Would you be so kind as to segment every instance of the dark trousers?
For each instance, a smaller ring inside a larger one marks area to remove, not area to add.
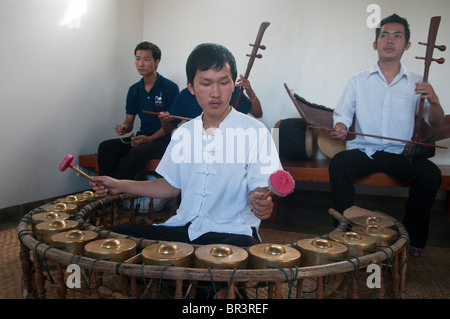
[[[140,224],[121,224],[113,227],[111,230],[116,233],[123,234],[137,238],[157,240],[180,242],[188,243],[197,245],[220,244],[227,244],[242,247],[248,247],[260,243],[259,238],[258,240],[256,229],[253,228],[253,236],[225,233],[209,232],[192,241],[188,238],[188,229],[189,225],[178,227],[160,226]]]
[[[412,246],[424,249],[428,236],[430,211],[441,183],[441,173],[438,167],[433,163],[426,159],[410,159],[402,155],[379,151],[374,154],[371,159],[366,154],[359,150],[348,150],[337,154],[331,159],[329,168],[330,176],[330,182],[333,205],[334,209],[342,213],[348,208],[352,206],[355,192],[354,181],[357,178],[369,175],[376,172],[382,172],[407,183],[410,184],[409,196],[406,204],[404,218],[402,222],[409,234]]]
[[[140,171],[150,159],[161,159],[170,141],[170,134],[169,134],[153,142],[140,144],[134,147],[131,146],[129,138],[122,139],[113,139],[104,141],[99,145],[98,152],[98,156],[99,174],[113,177],[119,179],[135,179]]]

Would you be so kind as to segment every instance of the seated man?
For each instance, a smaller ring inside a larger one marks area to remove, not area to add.
[[[140,238],[185,242],[195,244],[224,243],[244,247],[260,243],[258,231],[261,220],[269,218],[273,208],[272,198],[262,199],[268,188],[268,179],[271,173],[282,168],[279,157],[269,131],[261,122],[249,116],[236,111],[230,104],[237,74],[234,56],[225,47],[215,44],[201,44],[195,48],[188,58],[186,69],[189,90],[196,98],[203,111],[202,115],[182,125],[176,130],[168,147],[156,171],[163,178],[147,181],[118,180],[103,176],[93,177],[90,185],[100,195],[106,195],[108,190],[114,194],[125,192],[147,197],[160,198],[176,198],[181,192],[181,203],[176,214],[161,225],[146,225],[124,224],[113,227],[112,231]],[[95,182],[99,182],[103,186],[97,186]]]
[[[415,123],[415,118],[421,99],[425,99],[423,117],[431,126],[439,126],[443,121],[444,113],[434,89],[430,84],[421,82],[422,77],[406,69],[401,62],[402,55],[410,46],[409,38],[410,34],[408,22],[395,14],[382,20],[380,26],[376,31],[376,37],[373,47],[378,53],[378,62],[371,68],[352,77],[334,111],[334,130],[330,135],[336,139],[344,139],[355,115],[355,130],[361,133],[409,140],[413,134]],[[369,175],[375,172],[383,172],[410,184],[411,186],[404,216],[403,223],[410,236],[411,254],[415,256],[425,256],[429,253],[425,248],[428,236],[429,214],[441,182],[441,173],[438,167],[427,158],[410,158],[402,154],[406,143],[365,136],[357,136],[354,140],[347,142],[347,150],[337,154],[330,161],[330,182],[334,209],[342,213],[353,204],[355,178]]]
[[[141,126],[135,137],[130,138],[118,138],[105,141],[99,145],[98,156],[99,174],[121,179],[135,179],[138,173],[150,159],[160,159],[170,141],[170,133],[167,129],[163,129],[158,115],[144,113],[143,110],[155,112],[167,111],[179,91],[178,86],[173,82],[160,75],[156,71],[161,59],[161,50],[155,45],[148,42],[142,42],[135,47],[135,63],[138,73],[142,76],[141,80],[130,87],[128,93],[126,103],[126,115],[124,123],[116,125],[115,129],[119,137],[132,131],[135,118],[137,114],[141,121]]]

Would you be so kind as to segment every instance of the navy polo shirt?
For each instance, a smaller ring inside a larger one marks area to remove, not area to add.
[[[170,114],[189,118],[194,118],[198,116],[202,113],[202,109],[198,103],[194,95],[191,94],[187,87],[177,95],[169,111]],[[246,114],[250,111],[251,107],[251,103],[245,94],[242,94],[238,107],[238,111]],[[240,87],[235,87],[234,91],[231,98],[230,105],[234,106]],[[182,121],[178,120],[174,120],[173,123],[177,125]]]
[[[170,106],[173,102],[179,92],[178,85],[157,73],[157,78],[150,92],[146,92],[143,78],[138,82],[132,85],[129,89],[126,102],[126,114],[131,115],[138,115],[142,124],[137,134],[152,135],[161,128],[161,123],[157,115],[150,114],[141,112],[144,110],[155,112],[168,111]]]

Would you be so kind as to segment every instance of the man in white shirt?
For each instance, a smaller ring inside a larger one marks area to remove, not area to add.
[[[258,231],[261,220],[269,218],[272,212],[273,205],[271,197],[262,199],[268,188],[269,175],[276,170],[282,169],[276,148],[266,127],[256,119],[236,111],[229,105],[237,77],[236,64],[233,56],[225,47],[214,44],[201,44],[194,49],[187,60],[186,69],[189,90],[196,98],[203,111],[202,115],[178,127],[156,171],[164,178],[147,181],[118,180],[103,176],[92,178],[91,186],[100,195],[106,195],[108,190],[114,194],[121,193],[132,193],[140,196],[156,198],[175,198],[181,193],[181,203],[176,215],[170,218],[163,225],[142,225],[124,224],[114,227],[111,231],[139,238],[186,242],[194,244],[203,244],[224,243],[244,247],[260,243]],[[97,186],[95,182],[100,182],[101,186]]]
[[[354,121],[356,132],[373,135],[391,137],[410,141],[413,134],[416,114],[419,108],[420,99],[425,99],[423,115],[425,121],[431,126],[439,126],[443,121],[444,113],[437,96],[430,84],[421,82],[422,77],[406,69],[400,62],[402,55],[412,45],[409,41],[410,33],[408,24],[406,20],[395,14],[382,20],[376,32],[376,39],[372,46],[378,53],[378,63],[371,68],[357,74],[352,77],[334,111],[334,130],[330,135],[335,139],[345,139],[348,129]],[[333,157],[330,163],[330,183],[334,208],[341,213],[353,205],[354,191],[354,179],[377,172],[384,172],[411,185],[409,196],[406,206],[403,223],[410,236],[411,244],[411,254],[417,256],[425,256],[429,254],[425,247],[428,236],[429,214],[441,182],[441,171],[428,159],[413,159],[402,155],[406,143],[358,135],[355,139],[347,142],[347,149]]]

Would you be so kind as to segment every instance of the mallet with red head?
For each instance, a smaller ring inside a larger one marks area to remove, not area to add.
[[[72,165],[72,164],[74,157],[70,154],[68,154],[62,161],[60,165],[59,164],[59,169],[60,171],[64,171],[68,168],[70,167],[71,168],[78,173],[84,177],[89,180],[91,180],[91,177],[76,167]]]
[[[65,171],[66,169],[70,167],[71,168],[82,176],[91,181],[91,176],[87,175],[87,174],[76,167],[72,165],[73,160],[73,156],[70,154],[68,154],[62,161],[59,166],[59,170],[61,171]],[[95,183],[100,186],[101,184],[97,182]],[[107,192],[110,193],[110,191]]]
[[[274,194],[280,197],[284,197],[288,195],[293,192],[295,186],[295,182],[289,172],[282,170],[278,170],[270,175],[268,182],[269,186],[269,191],[264,195],[262,199],[267,199],[270,195]]]

